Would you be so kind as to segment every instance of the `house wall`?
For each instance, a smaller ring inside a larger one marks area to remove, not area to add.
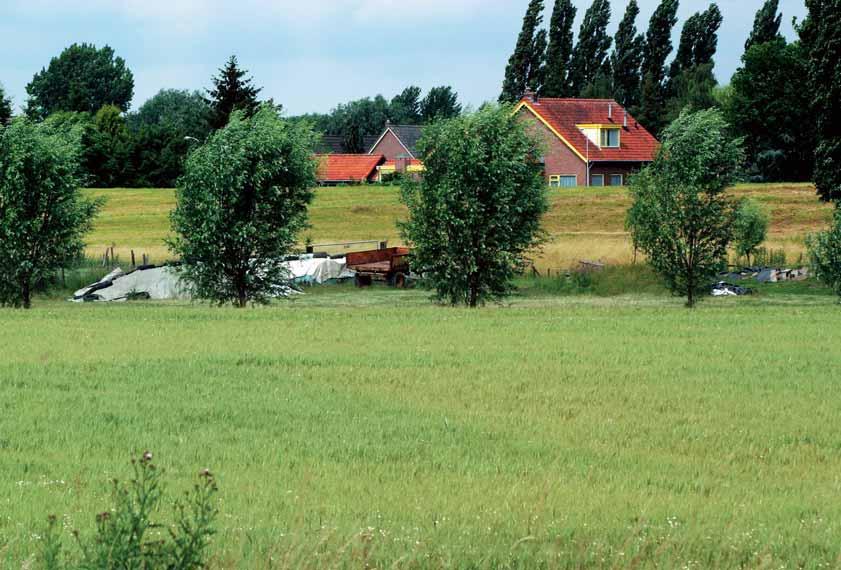
[[[369,154],[381,154],[385,156],[386,160],[395,160],[399,157],[406,156],[408,155],[406,148],[402,145],[397,137],[389,130],[382,139],[372,150]]]
[[[571,176],[576,175],[577,185],[582,186],[586,185],[586,166],[584,161],[579,157],[550,130],[528,110],[524,108],[519,111],[519,118],[527,122],[527,130],[542,141],[545,172],[547,184],[551,175]]]

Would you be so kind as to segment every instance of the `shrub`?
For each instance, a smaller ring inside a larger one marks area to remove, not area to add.
[[[737,255],[747,257],[749,265],[752,254],[754,257],[757,249],[766,240],[769,221],[768,213],[756,202],[749,199],[743,199],[736,212],[736,219],[734,225],[734,239]]]
[[[134,478],[127,483],[113,482],[113,508],[96,516],[96,530],[94,536],[86,538],[74,531],[78,549],[76,554],[66,553],[63,549],[60,526],[55,516],[50,516],[42,553],[43,566],[47,570],[75,569],[106,570],[114,569],[173,570],[192,570],[206,567],[208,544],[215,531],[213,526],[217,513],[215,504],[216,484],[212,474],[206,470],[202,472],[192,491],[174,505],[175,515],[173,524],[166,526],[151,520],[158,511],[163,495],[161,484],[161,472],[152,461],[152,454],[147,452],[138,460],[132,459]]]
[[[841,298],[841,206],[836,206],[833,222],[829,230],[809,237],[807,243],[810,258],[813,269],[817,278],[831,288]]]

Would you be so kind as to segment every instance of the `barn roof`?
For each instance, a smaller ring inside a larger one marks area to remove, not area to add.
[[[384,161],[384,155],[335,154],[323,154],[316,157],[318,161],[317,178],[319,182],[337,183],[344,182],[363,182],[371,178],[376,173],[376,167]]]

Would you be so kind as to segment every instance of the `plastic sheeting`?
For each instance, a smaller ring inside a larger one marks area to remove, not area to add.
[[[89,301],[125,301],[131,298],[137,298],[157,300],[182,299],[187,299],[191,298],[188,291],[177,274],[177,268],[168,266],[134,270],[129,273],[124,273],[119,268],[95,284],[75,292],[73,300],[78,302]]]
[[[302,256],[300,259],[285,262],[294,283],[302,284],[322,284],[331,281],[349,278],[353,278],[355,273],[347,269],[345,258],[336,259],[324,258],[316,258],[308,256]]]

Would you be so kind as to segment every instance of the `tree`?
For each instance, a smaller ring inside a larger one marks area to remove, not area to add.
[[[7,97],[3,88],[2,84],[0,84],[0,127],[4,126],[4,125],[10,121],[13,113],[12,104],[11,100]]]
[[[643,51],[643,60],[641,70],[642,83],[640,107],[633,113],[643,125],[658,137],[665,124],[664,120],[666,101],[666,97],[664,81],[665,75],[665,62],[672,50],[671,34],[677,19],[678,0],[662,0],[650,19]]]
[[[755,201],[750,199],[743,199],[739,204],[736,214],[736,220],[734,226],[734,240],[736,252],[740,257],[747,257],[748,263],[750,263],[751,256],[754,256],[759,246],[766,240],[769,221],[768,213]]]
[[[457,117],[462,111],[462,106],[458,102],[458,94],[449,86],[440,86],[431,89],[421,103],[421,112],[424,122],[427,123],[440,119],[446,119]]]
[[[727,119],[736,134],[744,138],[747,172],[753,181],[812,181],[815,146],[815,120],[811,109],[813,93],[795,78],[808,78],[808,63],[805,51],[799,43],[787,44],[784,38],[753,45],[743,56],[742,65],[733,76],[729,95],[725,100],[723,108]]]
[[[392,122],[396,124],[409,125],[415,125],[420,123],[422,119],[420,97],[422,92],[420,87],[414,86],[409,86],[391,100],[389,107],[389,114]]]
[[[546,56],[545,75],[541,95],[545,97],[567,97],[572,94],[568,80],[568,74],[573,48],[573,25],[577,10],[570,0],[556,0],[549,26],[548,41]]]
[[[24,118],[19,118],[0,131],[0,305],[30,308],[33,289],[81,256],[84,247],[83,238],[89,229],[100,204],[85,199],[79,189],[80,130],[57,131],[49,124],[37,125]]]
[[[100,188],[110,188],[131,185],[134,181],[132,165],[133,141],[127,128],[125,120],[117,107],[109,105],[99,110],[94,117],[92,122],[85,130],[82,140],[84,169],[89,178],[87,183]]]
[[[643,53],[644,37],[638,34],[635,23],[640,11],[636,0],[631,0],[628,4],[624,17],[620,23],[615,37],[614,48],[611,58],[612,81],[615,99],[626,108],[632,108],[638,106],[640,99],[640,71]]]
[[[183,165],[189,150],[198,141],[204,141],[210,133],[210,107],[198,91],[193,92],[170,89],[166,89],[161,91],[141,106],[136,113],[129,114],[127,122],[134,141],[134,155],[132,159],[136,174],[135,185],[149,187],[174,187],[178,178],[183,172]]]
[[[542,60],[539,54],[535,54],[535,48],[539,29],[543,19],[544,0],[530,0],[523,22],[522,28],[517,41],[514,52],[509,59],[506,69],[502,92],[499,101],[513,103],[520,99],[528,86],[534,83],[534,76],[540,73],[539,69],[533,69],[534,62]]]
[[[316,166],[312,154],[316,137],[307,124],[291,124],[280,119],[275,109],[264,105],[251,118],[241,111],[234,112],[227,126],[213,134],[208,141],[190,154],[177,191],[177,204],[172,216],[172,228],[176,237],[169,241],[170,248],[182,259],[182,274],[196,297],[220,304],[231,303],[243,309],[248,303],[265,303],[285,286],[288,276],[282,261],[295,244],[298,233],[306,226],[308,204],[312,201]]]
[[[812,109],[817,122],[814,178],[819,196],[824,200],[841,200],[841,104],[841,64],[841,0],[806,0],[808,16],[799,30],[802,44],[806,50],[808,62],[810,95],[813,99]]]
[[[224,127],[227,123],[232,112],[239,110],[244,112],[246,117],[250,117],[257,111],[259,104],[257,97],[263,88],[254,87],[252,78],[246,78],[248,71],[239,68],[237,57],[232,55],[223,68],[219,69],[219,74],[211,79],[215,87],[207,92],[209,96],[208,103],[212,110],[211,125],[214,130]]]
[[[93,114],[106,105],[116,106],[122,111],[127,111],[133,96],[134,82],[133,76],[122,57],[116,57],[113,49],[107,45],[99,50],[95,45],[83,43],[70,45],[57,58],[53,58],[47,68],[40,71],[26,87],[29,98],[27,106],[27,115],[33,118],[42,119],[56,112],[85,112]]]
[[[333,110],[328,131],[332,134],[343,136],[346,153],[359,154],[366,152],[370,149],[365,148],[365,138],[374,135],[379,135],[383,129],[390,116],[390,105],[382,95],[378,95],[374,98],[365,98],[340,105]]]
[[[663,143],[653,163],[631,179],[631,193],[633,202],[628,214],[627,225],[636,248],[648,255],[648,263],[663,279],[672,292],[687,297],[687,307],[694,308],[697,294],[704,289],[726,263],[728,247],[732,239],[737,205],[724,190],[737,179],[742,157],[740,142],[728,137],[726,121],[718,110],[712,109],[695,113],[684,113],[664,131]]]
[[[764,4],[756,14],[752,31],[745,45],[745,53],[753,46],[784,38],[779,32],[782,19],[782,13],[778,14],[779,4],[779,0],[765,0]]]
[[[569,78],[573,95],[578,97],[587,86],[593,82],[600,71],[606,71],[609,67],[608,53],[613,41],[606,31],[611,15],[609,0],[594,0],[586,12],[579,32],[578,41],[572,53]]]
[[[511,280],[525,262],[524,255],[537,243],[541,217],[547,209],[545,182],[537,159],[541,153],[536,142],[526,132],[524,125],[513,116],[509,107],[488,105],[475,113],[436,123],[426,128],[421,143],[426,171],[421,181],[404,186],[402,197],[409,210],[409,220],[401,225],[402,236],[413,246],[412,262],[415,270],[423,273],[441,301],[473,307],[502,298],[511,291]]]
[[[680,81],[682,73],[692,73],[697,67],[708,66],[711,71],[714,64],[713,58],[717,50],[718,34],[723,18],[717,5],[713,3],[705,12],[699,12],[687,19],[682,30],[678,51],[670,67],[668,92],[673,96],[675,91],[674,84]]]
[[[831,288],[841,298],[841,208],[836,206],[831,227],[828,231],[811,236],[807,240],[807,246],[812,266],[818,279]]]

